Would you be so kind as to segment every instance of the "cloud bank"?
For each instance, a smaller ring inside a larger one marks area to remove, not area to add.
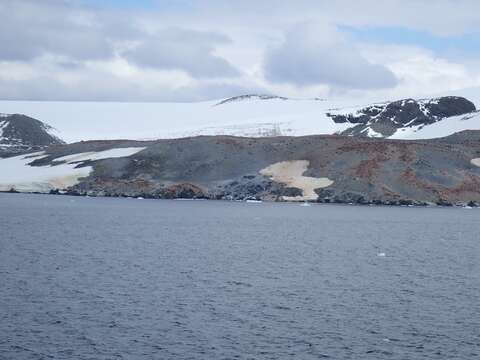
[[[101,2],[80,0],[3,0],[0,4],[0,99],[56,100],[143,101],[194,101],[226,97],[243,93],[267,93],[296,97],[324,97],[339,94],[352,96],[403,97],[480,85],[479,49],[468,57],[438,52],[443,38],[474,36],[480,22],[480,2],[468,0],[431,2],[420,0],[393,0],[381,3],[372,0],[356,1],[352,0],[326,1],[300,0],[293,2],[267,0],[263,1],[197,0],[170,2],[151,0],[148,7],[132,2],[127,8],[115,5],[115,0],[102,7]],[[382,44],[356,39],[341,29],[348,26],[349,32],[369,26],[382,31],[382,25],[427,32],[436,42],[436,48],[429,49],[427,42],[407,46],[403,40],[383,38]]]
[[[288,83],[299,86],[308,86],[322,84],[343,88],[366,89],[385,88],[394,87],[397,83],[395,76],[389,69],[381,65],[371,63],[361,55],[353,44],[349,43],[332,28],[307,25],[302,25],[287,33],[284,42],[278,47],[274,48],[268,52],[264,66],[267,79],[273,82]]]

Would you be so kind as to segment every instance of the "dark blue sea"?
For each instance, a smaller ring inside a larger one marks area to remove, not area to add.
[[[474,359],[480,357],[480,209],[379,207],[327,205],[300,206],[296,204],[147,200],[11,194],[0,194],[0,359],[355,359]]]

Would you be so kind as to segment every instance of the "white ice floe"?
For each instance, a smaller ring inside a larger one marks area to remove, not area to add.
[[[139,147],[135,148],[122,148],[114,149],[98,152],[75,154],[55,159],[55,161],[60,161],[64,163],[54,165],[38,166],[31,166],[32,162],[48,155],[43,152],[30,154],[7,158],[0,159],[0,191],[6,191],[15,190],[21,192],[38,192],[45,193],[56,189],[61,190],[75,185],[79,182],[81,178],[88,177],[93,169],[91,166],[87,166],[76,168],[79,162],[91,160],[97,160],[130,156],[144,149],[144,147]]]
[[[383,252],[379,253],[376,255],[379,257],[386,257],[386,254]]]
[[[271,178],[273,181],[285,184],[288,187],[294,187],[302,190],[302,196],[283,196],[283,199],[289,201],[299,201],[316,200],[319,195],[315,193],[315,189],[327,187],[333,184],[333,181],[327,178],[318,178],[302,176],[307,171],[309,164],[309,160],[295,160],[293,161],[284,161],[273,164],[261,170],[260,174]]]

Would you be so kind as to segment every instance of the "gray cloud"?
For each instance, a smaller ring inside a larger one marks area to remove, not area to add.
[[[28,61],[40,56],[47,54],[59,55],[81,60],[110,58],[113,54],[113,46],[103,28],[93,14],[80,11],[75,11],[64,2],[60,1],[47,0],[43,2],[6,0],[0,4],[0,13],[2,20],[0,24],[0,59],[5,60],[11,60]]]
[[[246,92],[266,92],[289,96],[317,96],[319,91],[324,94],[356,92],[382,94],[396,94],[406,90],[413,92],[429,92],[437,87],[438,82],[430,73],[442,74],[446,86],[474,86],[478,80],[478,67],[470,66],[473,70],[463,71],[469,60],[465,58],[447,59],[451,64],[444,61],[446,55],[435,53],[415,57],[411,50],[402,50],[402,56],[392,56],[387,46],[381,45],[373,50],[367,46],[360,49],[332,29],[296,29],[288,33],[283,43],[279,41],[286,30],[301,22],[326,23],[356,27],[371,26],[375,27],[390,26],[427,31],[442,36],[478,31],[480,2],[476,0],[438,0],[433,7],[430,0],[391,0],[383,2],[376,0],[298,0],[294,1],[276,0],[187,0],[171,1],[157,0],[158,7],[144,7],[132,1],[125,7],[114,1],[74,0],[0,0],[0,99],[157,101],[166,100],[186,101],[219,98]],[[399,84],[390,70],[381,64],[387,64],[402,80]],[[479,60],[472,54],[472,63]]]
[[[214,54],[216,47],[229,42],[229,38],[217,32],[209,32],[171,28],[160,30],[155,35],[148,34],[136,26],[136,17],[127,17],[125,13],[117,17],[110,13],[71,5],[65,1],[56,0],[34,1],[28,0],[22,1],[6,0],[0,4],[0,14],[2,18],[0,22],[0,60],[11,61],[30,61],[44,55],[51,55],[76,61],[101,60],[113,59],[124,44],[137,42],[138,46],[123,53],[126,59],[141,67],[150,67],[162,70],[182,70],[194,77],[205,78],[228,77],[236,76],[240,73],[224,59]]]
[[[476,0],[435,0],[432,4],[432,0],[390,0],[386,1],[370,0],[337,0],[333,1],[321,0],[297,0],[293,1],[279,0],[189,0],[190,11],[196,15],[195,22],[210,22],[213,17],[223,25],[245,26],[248,28],[252,26],[277,26],[281,24],[291,24],[303,21],[323,21],[327,19],[338,24],[354,26],[382,26],[405,27],[429,32],[440,35],[461,34],[471,32],[478,32],[478,24],[480,20],[480,2]],[[178,14],[177,8],[173,7],[170,14],[174,16]],[[153,0],[161,5],[165,0]],[[185,12],[179,16],[184,17]]]
[[[239,72],[223,58],[214,55],[215,46],[231,42],[226,36],[213,32],[203,32],[174,28],[170,28],[161,31],[156,34],[141,41],[139,45],[124,52],[123,55],[127,60],[140,66],[143,66],[160,69],[176,69],[185,71],[194,77],[201,78],[209,78],[238,76]]]
[[[317,27],[302,25],[287,33],[284,42],[279,46],[272,49],[267,53],[264,66],[265,76],[269,81],[280,83],[287,83],[302,86],[325,84],[335,87],[362,89],[389,88],[397,85],[397,80],[392,72],[382,65],[372,64],[362,57],[356,48],[350,44],[331,28],[323,26]]]
[[[173,88],[162,84],[158,84],[154,82],[146,83],[134,80],[128,80],[102,73],[87,74],[80,83],[71,84],[60,81],[54,76],[47,74],[25,80],[9,80],[0,78],[0,99],[5,100],[66,101],[155,101],[178,102],[203,101],[228,97],[253,92],[264,93],[268,90],[255,85],[230,82],[202,81],[196,83]]]

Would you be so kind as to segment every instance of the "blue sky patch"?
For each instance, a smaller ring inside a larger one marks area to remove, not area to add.
[[[425,32],[399,27],[363,27],[359,28],[343,25],[338,27],[340,31],[348,34],[356,41],[381,44],[413,45],[428,49],[438,54],[445,55],[476,54],[480,53],[480,33],[471,33],[458,36],[438,36]]]
[[[157,8],[157,3],[152,0],[80,0],[79,2],[84,5],[105,8],[118,8],[137,9],[141,10],[142,9],[153,9]]]

